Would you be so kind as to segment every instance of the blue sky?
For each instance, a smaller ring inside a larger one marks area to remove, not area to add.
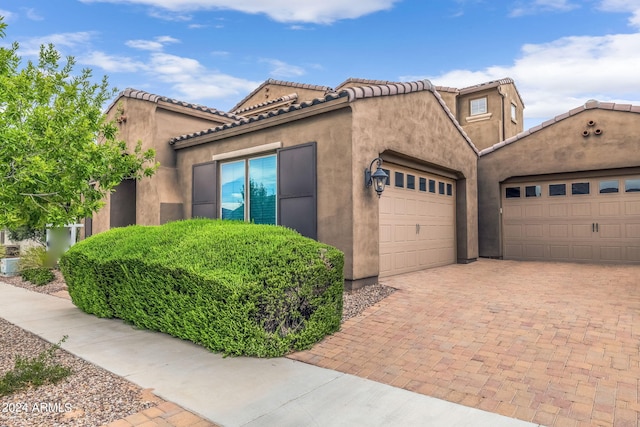
[[[39,44],[53,42],[62,54],[75,56],[79,67],[93,68],[96,79],[108,74],[110,83],[121,90],[130,87],[227,111],[267,78],[335,87],[350,77],[398,81],[428,79],[436,85],[460,88],[505,77],[513,78],[525,104],[525,129],[584,104],[588,99],[640,105],[640,0],[337,0],[0,0],[0,13],[9,25],[3,44],[19,41],[23,58],[35,59]]]

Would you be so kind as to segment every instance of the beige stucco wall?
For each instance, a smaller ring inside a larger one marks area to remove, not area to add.
[[[486,90],[460,96],[458,100],[458,109],[459,107],[458,119],[460,123],[477,148],[481,150],[494,144],[502,140],[503,111],[505,103],[502,96],[497,92],[496,88],[492,88]],[[488,115],[479,119],[478,116],[470,116],[470,108],[471,100],[482,98],[487,96],[487,103]]]
[[[518,134],[523,130],[523,106],[514,84],[505,84],[473,92],[459,96],[457,103],[459,109],[457,117],[463,128],[479,150],[484,149]],[[487,96],[487,102],[488,116],[481,118],[470,115],[470,101]],[[515,103],[517,110],[517,117],[514,122],[511,118],[511,103]]]
[[[505,102],[504,103],[504,128],[502,138],[501,140],[506,140],[522,132],[524,128],[524,109],[525,107],[518,93],[514,84],[506,84],[499,86],[498,90],[504,95]],[[511,117],[511,106],[512,102],[516,107],[516,118],[514,121]],[[497,142],[494,142],[488,146],[495,144]]]
[[[169,144],[170,138],[187,133],[191,133],[217,126],[230,120],[209,114],[164,102],[157,103],[132,98],[122,97],[107,113],[108,119],[118,118],[122,112],[127,119],[118,124],[118,138],[125,140],[129,150],[133,151],[137,142],[141,140],[143,151],[152,148],[156,150],[156,160],[161,164],[153,177],[141,179],[137,184],[136,211],[136,223],[142,225],[158,225],[160,221],[160,210],[163,203],[175,204],[183,203],[181,190],[177,185],[176,154]],[[93,235],[110,229],[110,195],[105,198],[105,206],[93,216]]]
[[[466,208],[458,209],[457,231],[465,240],[458,243],[458,259],[469,260],[478,257],[477,236],[476,174],[477,170],[477,155],[446,113],[432,92],[424,91],[402,95],[362,99],[353,103],[353,156],[352,179],[355,184],[352,190],[354,209],[354,257],[353,276],[359,278],[377,276],[379,269],[378,208],[379,200],[374,191],[363,186],[363,171],[375,157],[386,152],[395,152],[434,166],[438,166],[456,174],[458,178],[458,193],[465,193],[467,202]]]
[[[601,109],[588,109],[554,123],[480,157],[478,171],[479,199],[479,231],[480,257],[502,257],[502,252],[500,233],[500,183],[512,177],[636,167],[640,166],[640,113],[617,111]],[[603,134],[584,137],[583,132],[591,128],[586,123],[592,119],[596,124],[591,129],[601,129]]]
[[[451,90],[443,90],[438,91],[438,92],[445,103],[454,116],[454,117],[458,118],[458,107],[457,105],[458,95],[457,91]]]
[[[192,165],[210,161],[213,155],[280,142],[284,148],[312,142],[317,142],[317,212],[318,240],[338,248],[345,253],[345,277],[348,281],[353,278],[352,264],[353,254],[353,212],[351,196],[352,181],[351,154],[351,116],[349,108],[345,104],[345,108],[290,122],[282,121],[276,126],[260,129],[267,121],[260,121],[214,134],[217,139],[207,143],[177,150],[177,161],[179,184],[185,203],[185,217],[191,218],[192,182]],[[311,107],[300,111],[305,114],[315,107]],[[295,115],[295,111],[285,116]],[[243,132],[237,136],[237,131]],[[326,106],[321,103],[320,108]],[[202,141],[208,140],[203,137]]]

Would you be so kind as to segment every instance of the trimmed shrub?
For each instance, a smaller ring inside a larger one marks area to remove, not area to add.
[[[343,254],[334,248],[304,237],[292,230],[277,226],[249,224],[243,222],[197,219],[170,223],[160,226],[131,226],[97,234],[71,247],[60,260],[60,268],[66,280],[72,301],[81,309],[101,317],[117,317],[142,328],[160,331],[200,344],[214,351],[230,355],[273,357],[308,348],[325,336],[339,330],[342,310],[343,276]]]
[[[20,273],[22,279],[28,281],[37,286],[42,286],[47,284],[51,282],[55,279],[55,275],[49,268],[43,267],[38,267],[34,268],[30,268],[21,270]]]

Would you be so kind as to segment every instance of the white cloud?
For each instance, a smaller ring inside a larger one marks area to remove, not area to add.
[[[640,50],[640,33],[602,36],[598,37],[567,37],[543,44],[529,44],[522,47],[521,56],[512,64],[505,66],[496,66],[477,71],[461,70],[454,70],[438,76],[402,76],[401,80],[416,80],[427,77],[436,85],[460,88],[507,77],[513,78],[525,104],[525,116],[528,121],[538,123],[582,105],[590,99],[640,105]]]
[[[602,0],[601,4],[599,5],[599,9],[605,12],[609,12],[630,13],[629,24],[633,27],[640,29],[640,5],[637,1],[623,0]]]
[[[84,65],[91,67],[98,67],[107,72],[113,73],[128,72],[138,72],[147,68],[147,66],[143,63],[124,56],[120,56],[110,55],[103,52],[95,51],[77,57],[78,63]]]
[[[270,75],[274,77],[298,77],[303,75],[306,73],[303,68],[295,65],[288,64],[282,61],[275,59],[261,59],[260,62],[266,63],[270,65],[271,67]]]
[[[534,1],[522,1],[518,2],[516,7],[512,10],[510,15],[514,17],[533,14],[551,12],[566,12],[580,7],[580,5],[569,0],[536,0]]]
[[[177,98],[195,101],[216,98],[237,97],[254,89],[261,83],[231,76],[214,70],[207,69],[195,59],[188,58],[162,53],[152,53],[147,71],[156,79],[169,85]]]
[[[0,9],[0,16],[4,17],[4,21],[5,23],[9,21],[10,21],[16,17],[16,14],[7,10]]]
[[[67,49],[71,50],[89,46],[94,34],[93,32],[77,32],[75,33],[61,33],[53,34],[41,37],[35,37],[20,41],[21,54],[27,56],[33,56],[38,55],[41,45],[47,45],[50,43],[54,44],[56,49],[60,51]]]
[[[37,13],[35,9],[31,8],[26,8],[25,11],[27,18],[33,21],[42,21],[44,18]]]
[[[172,22],[186,22],[192,20],[192,16],[187,14],[179,13],[175,10],[171,11],[163,10],[158,10],[154,9],[149,12],[149,16],[159,19]],[[129,3],[128,1],[111,0],[107,0],[104,2],[119,3]],[[87,2],[94,2],[94,0],[84,1]],[[133,3],[137,3],[134,1],[130,2]]]
[[[130,40],[124,43],[128,46],[135,49],[153,51],[161,51],[166,44],[175,43],[179,43],[179,40],[169,36],[160,36],[153,39],[155,40]]]
[[[343,19],[354,19],[372,13],[392,8],[394,4],[402,0],[378,0],[356,1],[333,0],[315,1],[267,0],[80,0],[86,3],[102,2],[128,4],[139,4],[174,12],[209,10],[231,10],[253,14],[264,14],[279,22],[302,22],[328,24]],[[165,19],[169,15],[159,15]]]

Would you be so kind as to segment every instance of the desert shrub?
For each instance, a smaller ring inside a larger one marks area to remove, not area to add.
[[[198,343],[212,350],[229,355],[247,355],[263,357],[280,356],[294,350],[304,349],[339,329],[342,310],[343,272],[343,254],[334,248],[304,237],[292,230],[276,226],[248,224],[242,222],[198,219],[171,223],[160,226],[133,226],[115,229],[91,237],[75,245],[64,254],[59,263],[74,303],[83,310],[101,317],[116,317],[143,328],[160,331]]]
[[[48,257],[47,252],[45,247],[41,246],[29,247],[25,252],[21,254],[19,262],[19,267],[20,271],[25,270],[41,268],[47,266],[47,261]]]
[[[35,268],[30,268],[21,270],[20,273],[22,279],[28,281],[37,286],[41,286],[49,283],[55,279],[55,276],[51,269],[44,267],[37,267]]]
[[[26,358],[18,355],[15,360],[13,369],[5,373],[0,379],[0,397],[7,396],[30,387],[37,387],[47,384],[54,384],[64,379],[72,373],[72,369],[60,364],[55,361],[55,352],[59,349],[61,344],[67,339],[66,334],[60,341],[32,358]]]

